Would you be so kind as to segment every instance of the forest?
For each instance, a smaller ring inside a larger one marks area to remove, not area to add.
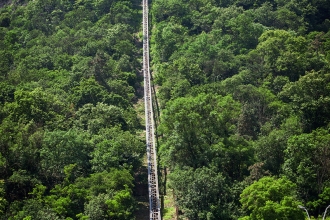
[[[162,207],[163,219],[178,219],[201,220],[291,220],[308,219],[306,209],[312,219],[321,219],[330,203],[330,0],[152,0],[150,4],[151,65],[157,105],[157,125],[158,151],[161,196],[173,199],[173,207]],[[144,126],[142,62],[142,2],[135,0],[6,0],[0,6],[0,220],[95,220],[112,219],[116,220],[139,219],[135,214],[138,209],[136,194],[136,176],[144,166],[146,152]],[[327,215],[330,220],[330,209]]]
[[[37,0],[33,1],[13,1],[1,8],[0,26],[0,119],[0,219],[21,220],[44,219],[132,219],[136,205],[133,195],[133,175],[141,165],[145,150],[142,122],[134,105],[138,98],[142,80],[137,71],[140,67],[140,58],[139,33],[141,17],[139,2],[132,1],[86,0],[77,1],[49,0]]]

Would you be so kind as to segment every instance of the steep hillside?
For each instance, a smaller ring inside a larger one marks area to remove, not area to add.
[[[153,20],[152,51],[154,78],[159,87],[158,97],[162,108],[162,114],[159,133],[162,138],[159,151],[162,165],[170,170],[168,185],[174,190],[181,215],[190,219],[304,219],[304,210],[297,208],[298,204],[306,207],[311,215],[315,217],[322,215],[330,201],[329,197],[330,163],[330,136],[329,132],[330,114],[330,73],[329,69],[330,53],[330,2],[325,0],[255,1],[231,0],[226,1],[208,0],[154,0],[152,11]]]
[[[297,205],[305,206],[312,218],[320,217],[330,203],[330,65],[330,2],[326,0],[190,0],[153,0],[150,12],[152,17],[151,50],[152,65],[161,115],[158,132],[160,168],[168,171],[166,186],[173,195],[180,218],[195,219],[247,220],[251,219],[304,219],[307,213]],[[0,219],[133,219],[142,213],[135,212],[138,206],[145,207],[145,203],[137,203],[134,198],[134,180],[141,183],[141,192],[145,187],[141,169],[145,147],[142,122],[135,107],[141,95],[142,78],[139,72],[141,68],[141,1],[96,0],[17,0],[2,2],[0,12]]]
[[[0,9],[0,215],[0,219],[133,219],[136,203],[133,197],[133,174],[140,166],[145,150],[144,138],[140,136],[142,125],[133,106],[137,99],[143,78],[137,74],[140,68],[141,50],[139,35],[142,15],[140,1],[81,0],[77,1],[43,0],[14,1]]]

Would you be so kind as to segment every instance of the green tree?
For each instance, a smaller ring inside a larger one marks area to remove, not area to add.
[[[328,186],[328,182],[330,177],[330,171],[329,167],[330,162],[329,158],[330,148],[330,136],[328,130],[324,129],[317,129],[311,133],[292,136],[288,141],[288,148],[284,151],[285,155],[285,162],[283,166],[283,171],[285,175],[297,184],[298,188],[298,192],[300,196],[306,203],[309,202],[313,209],[313,215],[321,214],[320,206],[324,207],[326,205],[316,203],[312,205],[313,202],[318,200],[319,195],[325,192]]]
[[[33,120],[34,123],[41,125],[51,124],[51,122],[56,122],[57,120],[61,120],[61,116],[64,112],[65,108],[62,102],[58,100],[56,96],[44,92],[39,86],[32,91],[16,90],[14,94],[14,102],[7,102],[4,107],[4,111],[10,120],[17,122],[21,122],[25,123]]]
[[[258,45],[257,50],[263,58],[265,63],[265,67],[269,68],[275,75],[281,75],[288,76],[292,82],[298,79],[300,75],[304,75],[305,71],[309,68],[310,63],[307,52],[308,47],[308,43],[306,39],[302,36],[296,36],[294,32],[291,32],[283,30],[270,30],[265,32],[260,36]]]
[[[52,184],[62,182],[65,176],[64,171],[64,167],[73,164],[77,165],[75,176],[85,175],[89,173],[90,166],[89,159],[90,159],[89,155],[91,150],[92,150],[91,146],[90,137],[87,133],[80,130],[75,129],[71,129],[68,131],[62,131],[58,130],[52,131],[45,131],[44,136],[42,147],[40,151],[40,161],[41,175],[47,180],[48,184]]]
[[[269,220],[276,219],[304,219],[304,212],[296,207],[299,203],[296,196],[296,185],[292,182],[285,178],[281,178],[277,179],[273,177],[264,177],[244,189],[241,195],[241,201],[243,209],[247,212],[248,215],[240,219],[244,220],[271,219]]]
[[[113,218],[121,220],[131,219],[132,217],[134,205],[134,200],[132,196],[132,191],[126,184],[125,189],[115,193],[111,199],[105,201],[108,207],[108,208],[107,212],[110,218]]]
[[[215,167],[227,177],[238,180],[244,178],[247,174],[247,169],[253,162],[253,150],[249,143],[241,136],[235,135],[235,130],[236,119],[239,114],[239,104],[229,96],[224,96],[200,94],[195,97],[178,98],[168,103],[162,114],[162,120],[159,130],[164,136],[159,150],[164,164],[172,169],[187,166],[195,168],[206,166],[211,166]]]
[[[75,87],[73,92],[74,92],[73,96],[74,102],[77,106],[77,107],[81,107],[85,104],[90,103],[96,105],[97,102],[102,102],[109,103],[109,96],[105,88],[97,83],[94,78],[90,78],[88,79],[82,79],[79,86]]]
[[[275,95],[271,93],[268,89],[260,87],[259,88],[249,84],[250,85],[239,85],[234,93],[234,98],[238,100],[242,103],[242,110],[238,120],[238,130],[239,134],[244,135],[250,136],[251,138],[255,139],[260,132],[262,126],[273,117],[274,113],[278,113],[278,108],[281,108],[277,102]]]
[[[254,22],[254,18],[255,16],[253,11],[246,11],[246,12],[239,15],[235,18],[233,18],[227,23],[229,23],[229,27],[232,33],[233,39],[232,39],[235,44],[235,48],[239,48],[243,53],[245,49],[254,49],[258,43],[258,39],[263,32],[265,28],[264,26],[259,23]]]
[[[12,56],[8,50],[0,50],[0,66],[1,68],[0,73],[0,77],[3,79],[7,78],[8,74],[10,70],[10,68],[13,62],[12,57]]]
[[[226,141],[231,134],[234,134],[236,117],[239,115],[239,104],[229,96],[224,97],[216,95],[206,94],[200,94],[195,97],[189,97],[179,98],[169,102],[162,115],[161,124],[159,130],[164,136],[160,150],[167,165],[173,168],[177,166],[181,167],[186,166],[190,166],[195,168],[207,165],[215,155],[218,145],[226,144]]]
[[[145,144],[140,140],[132,134],[127,131],[125,132],[121,130],[116,127],[109,129],[100,131],[99,135],[93,137],[93,141],[95,144],[95,149],[91,154],[92,158],[91,160],[92,170],[96,172],[102,172],[109,169],[114,168],[125,167],[129,168],[131,165],[133,169],[137,169],[140,165],[142,156],[144,155],[145,149]]]
[[[172,55],[181,45],[184,41],[186,36],[187,36],[187,28],[179,24],[171,22],[159,22],[161,23],[157,23],[157,29],[154,31],[151,39],[154,43],[151,48],[151,53],[156,61],[160,61],[165,62],[163,61],[168,61],[169,59]]]
[[[89,178],[81,178],[77,179],[75,186],[81,189],[86,189],[88,193],[87,201],[85,202],[84,209],[84,213],[79,214],[80,219],[88,218],[89,219],[98,219],[102,218],[119,219],[123,220],[126,219],[132,219],[133,211],[135,207],[135,201],[133,197],[132,191],[133,183],[132,184],[133,178],[129,171],[124,169],[119,170],[117,169],[110,169],[109,173],[105,171],[104,172],[92,174]]]
[[[282,91],[279,95],[282,99],[284,101],[291,104],[293,109],[297,114],[302,113],[305,121],[305,131],[309,132],[317,128],[327,125],[329,122],[329,116],[330,92],[329,88],[330,78],[330,74],[326,73],[312,71],[303,76],[296,82],[289,83],[284,86]]]
[[[80,129],[87,131],[92,134],[98,134],[102,128],[110,128],[115,126],[119,126],[122,130],[128,130],[129,128],[133,128],[132,124],[129,124],[131,118],[128,118],[126,113],[123,109],[116,106],[104,104],[105,103],[97,103],[94,107],[94,105],[89,103],[83,106],[76,111],[75,115],[77,116],[77,120],[75,120],[74,125]]]
[[[282,172],[282,166],[285,160],[285,155],[284,151],[288,148],[288,140],[294,135],[298,135],[302,133],[302,128],[303,126],[298,117],[290,117],[283,123],[279,129],[274,128],[270,130],[270,132],[266,135],[260,135],[258,139],[254,143],[257,159],[263,163],[263,169],[268,172],[274,175],[280,175]]]
[[[176,23],[186,23],[189,18],[188,19],[189,8],[188,4],[184,1],[180,0],[180,1],[169,0],[171,1],[158,0],[153,5],[152,9],[153,13],[153,18],[156,23],[160,22],[164,20],[169,19],[169,20],[172,18],[178,22]]]
[[[228,186],[222,174],[214,172],[213,170],[205,167],[199,168],[195,170],[194,169],[186,167],[182,169],[178,169],[171,173],[169,177],[170,181],[170,187],[173,188],[176,195],[176,202],[182,211],[184,216],[190,219],[230,219],[230,213],[228,213],[228,203],[231,199],[231,194]]]
[[[135,25],[138,20],[142,18],[138,17],[137,16],[139,15],[136,10],[135,11],[132,7],[132,3],[129,1],[117,1],[111,6],[110,11],[110,20],[112,24],[124,23],[125,24]]]

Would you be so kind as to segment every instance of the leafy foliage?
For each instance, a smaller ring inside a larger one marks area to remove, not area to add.
[[[228,201],[230,200],[230,193],[228,185],[227,185],[224,177],[219,173],[217,173],[210,169],[203,167],[195,170],[191,168],[184,168],[183,170],[177,169],[170,176],[171,185],[176,193],[177,203],[181,207],[185,217],[192,219],[229,219]]]
[[[312,217],[318,217],[329,203],[329,171],[328,167],[329,121],[330,2],[326,0],[253,0],[154,0],[151,6],[151,64],[161,115],[158,129],[160,165],[170,171],[169,186],[174,189],[179,213],[191,219],[303,219],[303,211],[297,208],[298,201],[306,205]],[[132,219],[135,207],[132,191],[132,175],[140,166],[144,149],[140,130],[142,126],[134,106],[141,95],[142,78],[139,72],[141,68],[141,12],[140,1],[96,0],[56,1],[46,0],[18,0],[0,2],[0,219]],[[247,194],[254,194],[254,201],[248,199]]]
[[[92,1],[88,0],[70,1],[61,1],[37,0],[35,1],[6,1],[0,4],[0,76],[1,80],[0,103],[0,219],[98,219],[102,218],[133,219],[132,213],[135,209],[133,194],[133,179],[131,173],[140,166],[144,150],[144,145],[139,136],[141,125],[133,105],[139,97],[139,91],[142,78],[138,76],[140,43],[135,33],[139,31],[141,18],[138,4],[130,1]],[[103,185],[103,189],[97,189],[99,184]]]
[[[245,209],[250,213],[249,217],[244,217],[240,219],[303,219],[304,217],[303,213],[297,209],[298,202],[295,196],[295,185],[291,182],[285,178],[276,179],[271,177],[265,177],[256,182],[244,189],[241,195],[241,201],[244,210]]]
[[[227,217],[222,216],[215,219],[303,219],[303,211],[297,208],[298,200],[307,205],[312,217],[322,215],[328,201],[327,192],[329,179],[325,165],[327,139],[329,124],[328,100],[329,48],[329,23],[330,6],[324,1],[268,1],[264,0],[252,1],[211,0],[173,1],[155,0],[152,5],[152,20],[155,28],[151,40],[151,53],[153,57],[154,78],[159,87],[157,93],[162,112],[159,130],[161,137],[159,153],[162,165],[168,168],[173,175],[170,186],[177,191],[177,204],[183,215],[195,219],[212,219],[210,207],[216,207],[229,213]],[[188,194],[198,197],[200,188],[190,188],[189,183],[199,179],[195,174],[200,173],[200,169],[209,169],[225,178],[226,184],[233,197],[226,202],[231,207],[224,207],[215,201],[210,201],[209,205],[200,210],[195,206],[188,206],[181,198]],[[258,184],[264,191],[283,183],[293,193],[286,191],[276,200],[266,196],[261,204],[249,209],[246,201],[242,199],[240,204],[239,194],[246,195]],[[189,176],[179,169],[189,170]],[[262,179],[266,176],[274,176],[269,179]],[[189,188],[189,192],[184,187]]]

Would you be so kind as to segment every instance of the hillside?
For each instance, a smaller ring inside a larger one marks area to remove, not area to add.
[[[306,212],[297,205],[305,206],[312,218],[319,220],[330,203],[330,3],[326,0],[165,0],[150,1],[151,53],[151,65],[160,111],[160,123],[157,129],[159,168],[169,174],[162,177],[160,189],[167,189],[166,204],[175,204],[179,219],[202,220],[245,220],[306,219]],[[141,102],[143,81],[140,71],[142,57],[141,2],[125,0],[13,0],[0,3],[0,220],[33,219],[136,219],[145,214],[145,141]],[[166,205],[165,214],[175,209]],[[139,195],[142,201],[136,201]]]
[[[140,135],[143,127],[134,106],[139,98],[143,77],[139,76],[138,71],[141,67],[141,43],[139,37],[141,18],[141,7],[138,1],[93,1],[89,0],[71,1],[36,0],[34,1],[14,1],[1,9],[0,24],[0,151],[0,219],[133,219],[136,203],[133,194],[133,174],[140,168],[145,152],[144,138]]]
[[[275,0],[269,1],[223,0],[154,0],[152,10],[153,27],[151,52],[153,61],[154,78],[159,87],[158,94],[162,115],[158,132],[161,137],[159,151],[162,166],[169,170],[168,185],[175,193],[176,202],[182,216],[191,219],[304,219],[306,213],[298,205],[306,207],[312,217],[322,216],[326,208],[330,203],[330,135],[329,131],[330,113],[330,73],[329,69],[330,53],[330,2],[323,0],[310,1],[304,0]]]

